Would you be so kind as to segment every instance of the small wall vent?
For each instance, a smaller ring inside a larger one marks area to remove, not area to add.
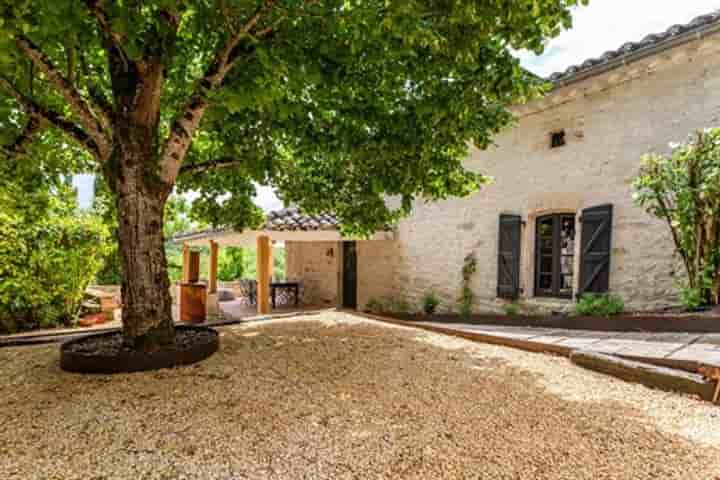
[[[558,148],[566,145],[566,135],[564,130],[553,132],[550,135],[550,148]]]

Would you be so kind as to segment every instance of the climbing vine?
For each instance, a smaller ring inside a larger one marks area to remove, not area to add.
[[[474,299],[474,293],[470,287],[470,283],[472,276],[477,270],[477,261],[474,253],[471,252],[464,258],[462,270],[462,286],[460,300],[460,312],[462,316],[468,316],[471,312],[472,306]]]

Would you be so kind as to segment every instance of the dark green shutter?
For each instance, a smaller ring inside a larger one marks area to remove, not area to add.
[[[582,225],[581,230],[580,282],[579,294],[588,293],[604,293],[608,291],[609,287],[610,261],[612,245],[611,240],[613,212],[613,205],[602,205],[583,210],[580,220]]]
[[[518,298],[520,290],[519,285],[520,265],[521,232],[522,220],[520,216],[503,214],[499,220],[498,259],[497,297],[514,300]]]

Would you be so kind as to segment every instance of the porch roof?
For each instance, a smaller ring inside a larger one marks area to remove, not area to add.
[[[257,237],[266,236],[275,241],[330,241],[353,240],[349,237],[343,237],[339,229],[339,223],[336,217],[331,214],[309,215],[303,214],[296,208],[287,208],[269,212],[265,223],[260,229],[239,231],[231,229],[210,229],[178,234],[171,238],[171,242],[190,246],[199,245],[206,245],[210,240],[221,246],[243,246],[252,247],[256,245]],[[393,231],[388,229],[374,233],[368,240],[391,240],[395,237]]]

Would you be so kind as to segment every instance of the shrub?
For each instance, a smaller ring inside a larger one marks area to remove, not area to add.
[[[423,300],[423,310],[425,314],[430,315],[434,314],[437,308],[440,303],[440,300],[435,291],[431,290],[424,295]]]
[[[372,298],[367,302],[365,310],[371,313],[378,314],[388,313],[399,314],[404,314],[409,313],[410,307],[407,301],[402,296],[395,298],[396,297],[380,299]]]
[[[366,311],[375,314],[382,314],[385,310],[383,303],[379,300],[374,298],[370,298],[366,305]]]
[[[459,309],[462,316],[466,317],[470,315],[472,310],[472,306],[474,299],[474,294],[470,287],[470,283],[472,276],[477,270],[477,261],[474,253],[469,253],[464,259],[462,270],[461,272],[462,276],[462,284]]]
[[[65,205],[67,198],[51,198],[48,209],[7,209],[0,213],[0,317],[0,329],[9,332],[38,327],[48,327],[72,323],[80,308],[85,290],[100,269],[103,257],[106,253],[108,237],[107,229],[97,217],[78,213],[70,206]]]
[[[665,221],[672,235],[676,251],[682,260],[687,276],[681,283],[682,297],[688,307],[695,308],[704,305],[720,304],[720,127],[699,132],[691,136],[685,144],[675,146],[670,156],[651,154],[643,156],[640,173],[633,183],[636,203],[645,208],[647,212]]]
[[[392,298],[388,301],[387,308],[390,313],[399,314],[404,314],[409,313],[410,307],[407,301],[402,297],[398,297],[396,298]]]
[[[503,310],[507,316],[514,317],[519,315],[520,310],[519,306],[515,303],[507,303],[502,306]]]
[[[222,281],[231,281],[243,278],[245,271],[244,267],[245,257],[243,249],[239,247],[227,247],[220,251],[218,262],[218,279]]]
[[[601,295],[588,293],[581,296],[578,300],[575,309],[576,314],[584,316],[611,316],[621,314],[624,310],[624,301],[619,295]]]

